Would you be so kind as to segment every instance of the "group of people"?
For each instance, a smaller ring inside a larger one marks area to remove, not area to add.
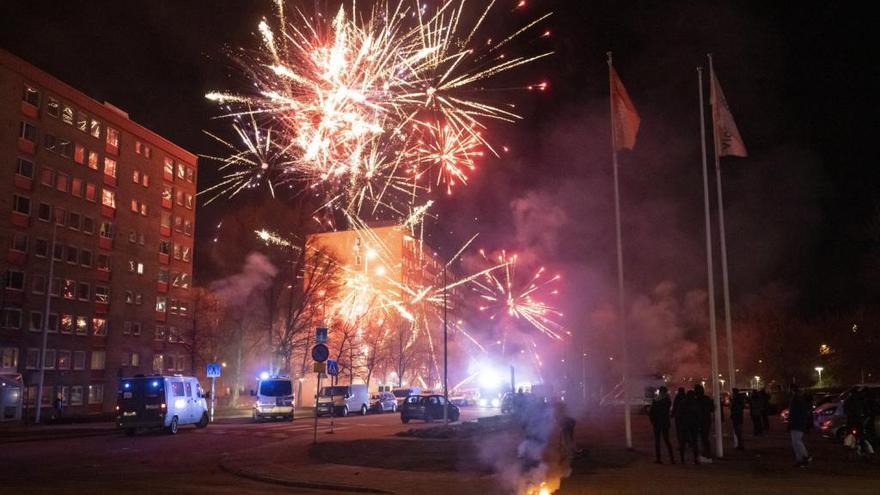
[[[679,388],[673,400],[669,396],[668,389],[664,386],[660,387],[649,409],[649,415],[654,431],[656,463],[662,464],[661,453],[661,439],[665,443],[671,463],[675,464],[675,455],[669,437],[671,422],[675,423],[679,454],[681,462],[685,463],[685,452],[689,446],[693,451],[694,464],[711,463],[710,434],[714,404],[701,385],[697,383],[692,390],[686,391],[683,387]]]
[[[852,443],[849,447],[858,449],[861,453],[870,455],[874,453],[872,442],[876,443],[879,435],[877,429],[880,412],[880,391],[872,388],[854,389],[843,402],[843,411],[846,416],[847,424],[847,430],[853,433]]]
[[[711,463],[713,449],[710,443],[710,435],[715,409],[713,399],[706,394],[703,385],[698,384],[688,391],[679,387],[674,399],[670,398],[668,390],[664,385],[659,388],[649,409],[649,415],[654,432],[655,462],[662,465],[662,443],[668,451],[670,462],[675,465],[676,457],[668,435],[673,421],[675,426],[680,461],[685,464],[685,453],[689,446],[692,451],[694,464]],[[755,436],[761,436],[769,430],[769,416],[771,412],[768,393],[764,390],[756,391],[749,398],[734,387],[729,404],[736,450],[745,450],[742,429],[747,401]],[[790,433],[792,446],[797,466],[807,466],[812,460],[803,442],[803,434],[812,427],[810,399],[797,387],[792,385],[788,428]]]

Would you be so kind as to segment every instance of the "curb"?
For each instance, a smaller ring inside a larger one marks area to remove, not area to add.
[[[256,481],[290,487],[312,489],[327,490],[356,493],[368,493],[390,495],[394,493],[377,489],[355,485],[339,484],[291,480],[253,473],[241,468],[231,466],[227,464],[228,458],[225,456],[220,458],[219,465],[220,469],[232,475]]]
[[[0,445],[7,444],[33,442],[43,440],[57,440],[83,438],[111,435],[119,432],[115,429],[111,429],[109,430],[101,430],[89,432],[81,432],[64,435],[60,435],[56,434],[52,435],[31,435],[27,436],[6,438],[0,437]]]

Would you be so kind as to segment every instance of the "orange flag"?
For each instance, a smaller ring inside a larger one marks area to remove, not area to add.
[[[626,90],[615,69],[611,66],[610,71],[612,122],[612,128],[615,150],[626,149],[633,150],[640,124],[640,118]]]
[[[713,113],[714,132],[716,149],[718,150],[718,156],[728,156],[747,157],[747,150],[731,113],[724,94],[713,69],[711,76],[711,88],[710,101]]]

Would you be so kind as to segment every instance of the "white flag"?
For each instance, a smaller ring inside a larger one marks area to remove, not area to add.
[[[747,151],[743,140],[738,130],[725,98],[724,94],[713,70],[711,74],[711,87],[710,102],[712,106],[715,141],[719,156],[728,156],[747,157]]]

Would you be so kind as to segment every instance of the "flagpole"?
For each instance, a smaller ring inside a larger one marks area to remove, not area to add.
[[[710,100],[713,104],[713,122],[714,154],[716,178],[719,224],[720,248],[722,268],[723,292],[728,363],[729,367],[729,382],[731,392],[735,386],[735,371],[734,352],[732,336],[728,273],[728,268],[724,214],[720,160],[720,141],[718,133],[718,124],[716,120],[716,112],[714,106],[716,101],[714,82],[710,86]],[[712,54],[708,54],[711,81],[715,80]]]
[[[632,449],[631,407],[629,399],[628,386],[628,349],[624,292],[622,245],[620,204],[619,197],[619,182],[617,144],[615,139],[614,124],[613,86],[612,73],[612,52],[608,51],[607,56],[607,61],[609,68],[609,84],[612,156],[614,189],[616,241],[618,288],[619,321],[622,343],[622,365],[623,369],[622,382],[623,393],[626,442],[626,449]]]
[[[703,92],[702,67],[698,67],[699,98],[700,108],[700,120],[704,205],[704,210],[706,233],[707,265],[708,299],[710,335],[712,387],[715,410],[715,426],[716,455],[723,458],[723,451],[721,423],[720,396],[717,385],[718,381],[718,357],[713,267],[712,244],[709,195],[707,158]]]

